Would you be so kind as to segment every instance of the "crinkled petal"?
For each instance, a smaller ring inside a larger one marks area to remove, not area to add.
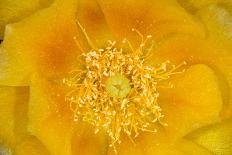
[[[225,121],[224,122],[213,125],[208,126],[204,128],[198,130],[194,132],[187,136],[188,138],[197,144],[202,146],[203,147],[204,147],[210,151],[214,154],[219,155],[231,155],[232,153],[232,119]]]
[[[212,5],[208,5],[208,6],[198,10],[197,12],[197,16],[199,16],[206,27],[210,39],[214,39],[218,42],[221,42],[221,44],[227,46],[231,46],[232,38],[232,31],[231,27],[232,23],[232,16],[230,8],[225,7],[225,6],[216,5],[210,4]]]
[[[182,139],[178,141],[175,145],[176,148],[178,148],[178,150],[186,154],[187,155],[212,155],[212,152],[203,147],[202,146],[195,143],[190,140],[184,139]]]

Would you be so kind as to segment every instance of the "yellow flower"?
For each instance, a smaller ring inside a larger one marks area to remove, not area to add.
[[[7,147],[17,155],[26,155],[30,154],[41,155],[84,155],[115,154],[115,150],[121,155],[126,155],[181,154],[231,154],[232,136],[232,106],[231,95],[232,79],[231,12],[230,2],[224,1],[203,0],[196,2],[190,1],[161,0],[157,1],[143,0],[97,0],[55,0],[49,7],[36,12],[23,20],[6,26],[4,39],[0,47],[0,82],[1,86],[0,135],[2,146],[0,150],[7,151]],[[187,61],[187,65],[177,66]],[[117,124],[116,115],[120,118]],[[122,106],[121,109],[114,105]],[[125,44],[119,43],[125,40]],[[164,62],[170,62],[170,66]],[[127,126],[133,126],[133,130]]]

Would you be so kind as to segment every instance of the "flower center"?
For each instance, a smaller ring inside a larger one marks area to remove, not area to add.
[[[67,94],[66,99],[74,113],[74,122],[80,119],[91,124],[96,127],[95,134],[102,128],[107,132],[111,140],[110,145],[115,148],[116,143],[120,145],[121,133],[125,133],[133,142],[133,138],[138,136],[140,131],[152,132],[156,132],[155,123],[157,122],[163,125],[162,120],[164,116],[160,107],[157,101],[159,94],[157,87],[160,81],[168,79],[171,75],[176,73],[176,69],[183,65],[167,67],[168,61],[156,66],[148,66],[144,63],[152,48],[147,48],[145,55],[144,52],[145,44],[151,36],[149,34],[146,39],[142,38],[142,42],[138,49],[134,51],[129,41],[125,39],[122,43],[128,43],[129,47],[131,50],[115,47],[116,43],[115,41],[108,41],[109,45],[103,49],[92,49],[91,51],[82,53],[84,69],[78,69],[71,72],[69,76],[63,79],[64,84],[65,84],[73,89]],[[135,31],[141,35],[137,30],[133,29]]]
[[[129,93],[131,89],[129,81],[125,76],[121,75],[116,75],[111,77],[107,80],[106,85],[106,90],[109,95],[109,96],[119,98],[125,98]]]

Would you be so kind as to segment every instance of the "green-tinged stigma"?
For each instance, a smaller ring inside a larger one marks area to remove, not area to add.
[[[121,98],[122,99],[126,97],[130,91],[131,89],[130,85],[130,81],[125,77],[122,75],[115,75],[111,77],[106,81],[106,90],[109,95],[109,96],[117,98]]]

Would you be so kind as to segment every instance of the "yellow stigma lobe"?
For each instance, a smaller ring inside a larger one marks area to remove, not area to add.
[[[107,80],[106,85],[106,90],[109,95],[109,96],[119,98],[123,98],[127,96],[131,89],[130,84],[128,79],[122,75],[116,75],[111,77]]]

